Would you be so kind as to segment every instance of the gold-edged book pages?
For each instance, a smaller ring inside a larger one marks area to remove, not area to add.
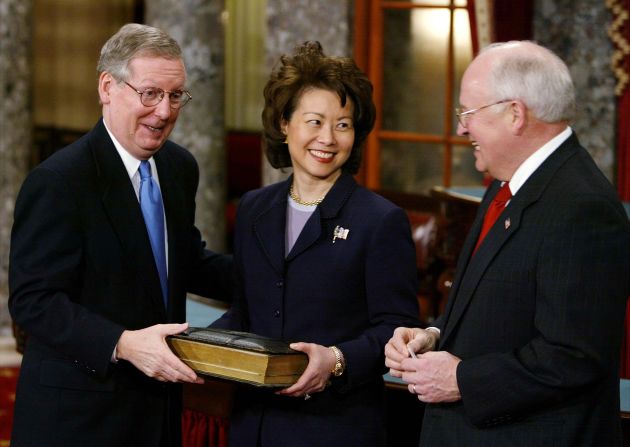
[[[189,328],[185,333],[167,337],[166,341],[173,352],[184,362],[199,374],[212,376],[267,387],[287,387],[296,382],[308,364],[307,354],[290,349],[287,342],[250,333],[210,328]]]

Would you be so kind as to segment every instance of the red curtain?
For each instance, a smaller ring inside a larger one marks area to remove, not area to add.
[[[617,183],[620,196],[624,201],[630,201],[630,131],[627,126],[630,121],[630,90],[628,86],[630,71],[630,53],[629,49],[630,35],[630,23],[628,19],[630,12],[630,0],[608,0],[607,5],[611,11],[613,19],[609,28],[608,32],[614,47],[612,66],[617,80],[616,89],[616,94],[618,98],[617,107]]]
[[[630,201],[630,132],[627,123],[630,123],[630,89],[625,88],[623,95],[618,100],[617,121],[618,119],[617,138],[617,153],[618,175],[618,192],[623,201]],[[624,341],[622,345],[622,358],[620,374],[622,378],[630,379],[630,299],[629,297],[626,308],[625,331]]]
[[[630,89],[625,88],[623,94],[618,98],[617,105],[617,182],[619,195],[623,201],[630,202],[630,110]]]
[[[630,379],[630,298],[627,302],[626,310],[625,333],[624,338],[622,344],[622,352],[621,367],[620,374],[621,378]]]
[[[630,21],[628,20],[630,12],[630,0],[610,0],[605,3],[611,11],[613,19],[607,31],[614,46],[614,51],[611,63],[617,80],[615,93],[617,97],[617,187],[621,200],[630,201],[630,132],[628,124],[630,120],[630,91],[628,87],[630,71],[630,53],[629,49],[630,35]],[[622,352],[621,378],[630,379],[630,299],[627,304],[625,327],[625,335]]]
[[[182,416],[182,447],[227,447],[228,443],[229,421],[224,418],[213,416],[209,416],[201,412],[188,409],[184,409]]]

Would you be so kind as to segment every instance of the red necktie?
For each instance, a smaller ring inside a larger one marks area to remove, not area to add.
[[[480,234],[476,245],[473,254],[477,251],[483,240],[505,207],[507,202],[512,198],[512,194],[509,188],[509,182],[505,182],[496,195],[490,204],[486,212]]]

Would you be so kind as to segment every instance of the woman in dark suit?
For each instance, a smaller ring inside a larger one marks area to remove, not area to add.
[[[418,325],[417,317],[415,252],[405,211],[359,185],[352,179],[360,164],[362,146],[375,121],[371,83],[350,58],[325,57],[318,42],[308,42],[297,48],[294,56],[283,56],[264,89],[265,107],[262,115],[267,159],[275,168],[294,167],[290,179],[246,194],[241,201],[237,217],[235,243],[235,263],[240,285],[234,306],[213,325],[291,341],[291,347],[309,355],[308,367],[295,385],[276,392],[246,387],[239,390],[231,423],[231,446],[380,446],[385,444],[383,392],[384,346],[395,327],[403,323]]]

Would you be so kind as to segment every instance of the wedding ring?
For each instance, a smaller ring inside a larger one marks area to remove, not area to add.
[[[311,398],[310,394],[306,393],[304,396],[304,400],[309,400]]]

